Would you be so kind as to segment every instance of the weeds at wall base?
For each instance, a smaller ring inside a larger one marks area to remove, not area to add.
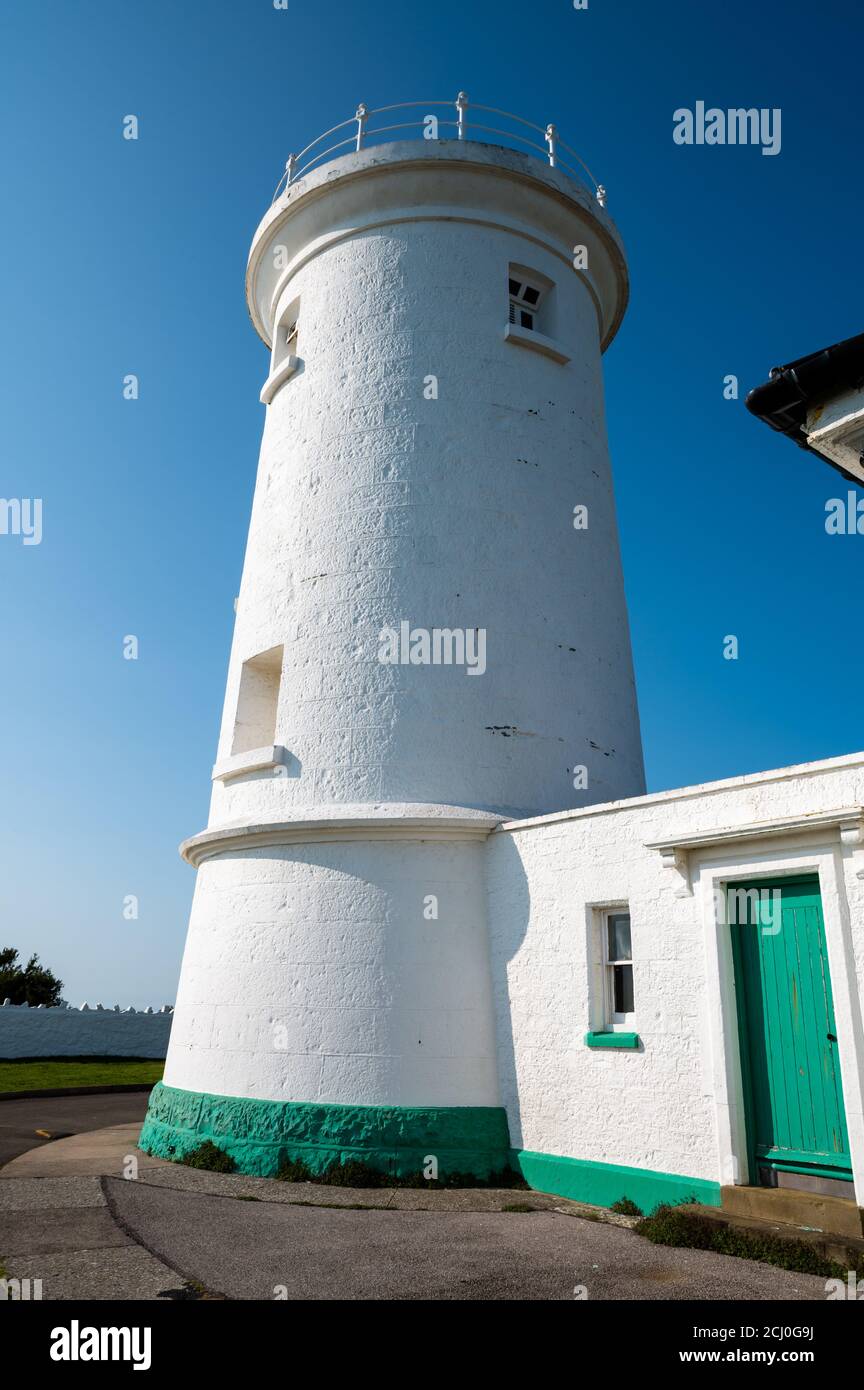
[[[482,1178],[473,1173],[453,1171],[437,1179],[427,1179],[419,1172],[405,1176],[392,1175],[359,1160],[335,1161],[321,1172],[314,1171],[304,1160],[285,1160],[281,1164],[276,1177],[277,1181],[360,1189],[393,1188],[430,1189],[434,1190],[475,1188],[531,1190],[521,1174],[509,1168],[490,1173],[488,1177]],[[236,1163],[228,1153],[210,1140],[205,1140],[197,1148],[171,1160],[184,1166],[219,1173],[236,1173]]]
[[[235,1173],[236,1165],[232,1157],[209,1140],[205,1140],[196,1148],[190,1151],[181,1158],[172,1160],[186,1166],[197,1169],[220,1173]]]
[[[722,1225],[695,1214],[684,1212],[668,1205],[662,1205],[632,1228],[635,1232],[655,1244],[708,1251],[764,1263],[798,1273],[805,1273],[827,1278],[846,1278],[847,1270],[822,1255],[809,1243]],[[864,1258],[859,1257],[856,1273],[864,1272]]]
[[[644,1213],[640,1207],[630,1199],[625,1196],[611,1204],[609,1210],[614,1213],[625,1216],[632,1217],[643,1217]]]
[[[472,1173],[453,1171],[437,1179],[427,1179],[419,1172],[405,1176],[391,1175],[359,1160],[335,1161],[320,1173],[313,1171],[303,1160],[285,1160],[277,1173],[277,1180],[291,1182],[306,1182],[339,1187],[368,1188],[404,1188],[437,1190],[459,1188],[487,1188],[529,1190],[528,1185],[519,1173],[509,1168],[490,1173],[487,1178],[481,1178]]]

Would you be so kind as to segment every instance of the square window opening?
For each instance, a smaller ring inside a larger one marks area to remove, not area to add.
[[[283,659],[283,646],[278,646],[260,654],[243,663],[241,674],[231,751],[232,755],[274,745],[276,740],[276,724]]]
[[[509,316],[510,324],[551,337],[551,325],[554,283],[539,273],[522,266],[510,265],[508,278]]]

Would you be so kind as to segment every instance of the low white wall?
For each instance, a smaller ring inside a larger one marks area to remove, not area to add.
[[[864,1072],[860,999],[864,990],[864,847],[834,825],[806,824],[825,812],[864,806],[864,754],[500,826],[488,841],[488,912],[501,1086],[513,1144],[535,1152],[655,1170],[723,1183],[747,1181],[733,989],[725,934],[713,918],[714,885],[763,873],[819,872],[852,1154],[860,1200],[864,1200],[864,1124],[860,1078]],[[595,976],[592,972],[592,923],[601,909],[625,903],[631,914],[637,1051],[591,1049],[584,1036],[596,1026]],[[738,828],[741,838],[688,850],[691,892],[663,861],[656,843]],[[746,828],[798,819],[798,828],[748,836]]]
[[[52,1008],[7,1005],[0,1006],[0,1059],[12,1059],[28,1057],[121,1056],[160,1058],[166,1055],[173,1014],[170,1006],[164,1006],[160,1012],[94,1008],[85,1005],[80,1009],[62,1007]]]

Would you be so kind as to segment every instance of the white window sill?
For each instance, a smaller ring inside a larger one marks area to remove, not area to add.
[[[299,365],[300,359],[294,355],[289,355],[271,374],[265,382],[260,393],[260,401],[267,406],[281,385],[295,373]]]
[[[562,364],[571,361],[570,357],[557,342],[535,331],[513,324],[508,323],[505,329],[505,340],[512,343],[527,347],[552,358]]]
[[[213,767],[212,780],[225,782],[242,775],[287,765],[290,759],[288,751],[282,745],[274,745],[246,751],[231,756],[220,761]]]

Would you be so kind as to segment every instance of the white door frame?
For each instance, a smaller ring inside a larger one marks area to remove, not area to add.
[[[838,835],[827,843],[823,834],[817,845],[797,834],[792,840],[761,841],[757,852],[752,839],[718,852],[691,850],[693,890],[700,897],[704,936],[709,1038],[717,1130],[718,1158],[721,1186],[753,1182],[748,1170],[744,1101],[738,1034],[738,1018],[731,935],[725,913],[725,886],[735,881],[789,877],[818,873],[835,1014],[845,1111],[857,1205],[864,1207],[864,1028],[855,965],[845,871],[852,855],[844,851]]]

